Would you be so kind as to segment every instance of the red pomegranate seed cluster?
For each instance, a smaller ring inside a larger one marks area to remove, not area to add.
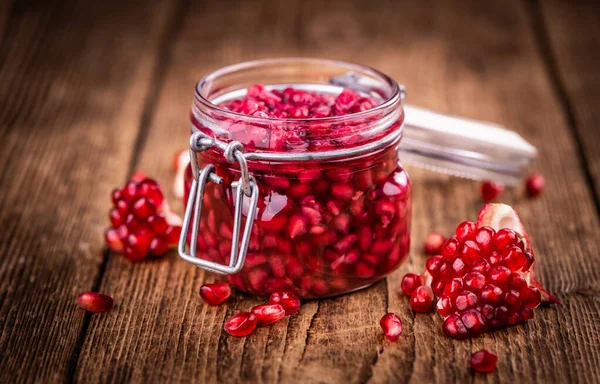
[[[129,181],[122,189],[115,189],[112,193],[113,208],[108,212],[112,226],[105,233],[105,239],[109,249],[122,254],[131,261],[141,261],[150,255],[159,256],[165,253],[170,246],[177,243],[182,229],[179,224],[180,219],[170,211],[157,181],[141,175]],[[169,220],[177,223],[170,223]]]
[[[252,230],[248,253],[242,273],[228,277],[231,284],[243,291],[262,296],[289,289],[304,298],[332,296],[370,284],[392,271],[406,258],[409,248],[410,182],[404,169],[399,165],[395,145],[365,156],[340,162],[303,161],[273,164],[250,161],[249,168],[259,187],[258,212]],[[276,118],[305,116],[311,118],[355,113],[372,107],[374,103],[347,89],[337,96],[315,93],[289,88],[282,91],[272,90],[257,85],[249,88],[245,99],[229,101],[224,107],[240,113]],[[199,156],[200,165],[212,163],[225,182],[219,186],[213,183],[206,186],[198,247],[200,258],[221,263],[229,263],[233,223],[233,208],[231,183],[239,178],[239,171],[223,159],[220,153],[209,150]],[[340,134],[344,139],[338,142],[330,138],[349,127],[328,124],[312,124],[307,127],[290,125],[282,131],[272,127],[266,136],[287,143],[279,148],[289,149],[301,142],[305,151],[313,149],[315,130],[328,133],[328,144],[344,147],[352,135]],[[262,128],[239,123],[228,132],[246,136],[240,139],[248,150],[261,139],[251,140],[253,130]],[[189,166],[184,197],[187,202],[192,176]],[[298,135],[299,142],[290,140],[290,135]],[[307,110],[306,114],[299,115],[298,108]]]
[[[287,88],[282,91],[277,89],[268,90],[262,85],[256,84],[248,88],[245,98],[233,100],[220,105],[231,111],[261,118],[277,118],[312,119],[347,115],[372,109],[378,104],[373,98],[363,97],[356,91],[345,89],[336,97],[330,94],[313,92],[291,88]]]
[[[456,229],[456,235],[448,239],[442,247],[440,254],[429,257],[426,262],[426,277],[408,273],[402,280],[401,287],[404,293],[410,296],[410,305],[415,312],[426,312],[436,296],[436,310],[445,319],[441,330],[449,337],[460,339],[476,336],[490,329],[515,324],[533,318],[533,310],[544,300],[552,303],[558,301],[543,289],[535,279],[533,269],[535,259],[529,248],[529,239],[509,228],[502,228],[497,231],[488,226],[482,225],[487,222],[502,223],[508,218],[521,226],[519,219],[511,208],[502,204],[491,204],[483,208],[480,217],[480,225],[473,222],[462,222]],[[494,218],[495,210],[506,216]]]
[[[270,325],[280,320],[287,315],[297,312],[300,306],[300,301],[297,296],[290,292],[285,291],[275,293],[271,296],[268,304],[258,305],[252,308],[250,312],[239,312],[225,320],[224,330],[232,336],[241,337],[250,335],[258,325],[260,327]]]

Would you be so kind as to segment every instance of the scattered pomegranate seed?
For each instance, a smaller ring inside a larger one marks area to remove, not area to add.
[[[539,173],[535,173],[527,178],[525,188],[526,186],[526,192],[529,197],[534,198],[539,196],[543,190],[545,184],[545,180],[543,176]]]
[[[401,282],[401,288],[404,294],[410,297],[413,293],[419,286],[423,285],[423,281],[421,275],[412,273],[407,273],[403,278]]]
[[[484,181],[481,186],[481,197],[484,201],[488,202],[492,201],[498,197],[504,190],[504,184],[498,183],[491,181]]]
[[[210,305],[216,306],[222,303],[228,299],[231,294],[231,290],[229,284],[226,282],[220,282],[216,283],[208,284],[203,285],[200,289],[200,295],[204,301]]]
[[[229,334],[236,337],[242,337],[250,335],[255,329],[257,325],[257,317],[253,313],[249,312],[240,312],[232,316],[227,319],[224,324],[224,330]]]
[[[289,315],[293,313],[298,312],[301,304],[299,299],[294,293],[285,291],[283,292],[276,292],[270,295],[269,304],[279,304],[283,307],[285,311],[285,315]]]
[[[78,296],[77,301],[78,306],[83,309],[89,312],[97,313],[101,313],[108,312],[112,309],[113,305],[113,299],[109,296],[101,293],[93,292],[84,292]]]
[[[470,365],[475,371],[483,373],[488,373],[494,371],[496,367],[498,359],[496,355],[487,350],[483,349],[472,354],[470,361]]]
[[[400,318],[396,314],[392,313],[388,313],[382,317],[380,321],[380,325],[386,338],[392,342],[396,341],[401,335],[403,330],[402,326],[402,322]]]
[[[442,247],[445,243],[446,239],[444,235],[438,232],[430,232],[427,236],[425,240],[424,247],[424,251],[428,254],[432,255],[441,253]]]
[[[431,288],[427,286],[419,286],[413,293],[410,298],[410,305],[413,311],[421,313],[427,312],[433,302],[434,296]]]
[[[175,245],[178,241],[181,230],[180,224],[181,219],[171,211],[163,196],[160,186],[154,179],[146,178],[144,174],[138,175],[133,178],[121,189],[115,189],[112,193],[112,199],[114,208],[110,210],[109,215],[112,227],[105,232],[105,241],[110,250],[121,253],[130,261],[142,261],[150,255],[155,256],[163,255],[171,245]]]
[[[286,314],[286,312],[282,305],[278,304],[266,304],[253,307],[251,311],[256,317],[259,326],[264,326],[272,324],[283,318]]]
[[[503,204],[488,204],[481,210],[477,223],[465,221],[457,226],[456,236],[448,239],[442,247],[441,255],[430,256],[426,262],[426,271],[423,279],[428,285],[419,287],[412,293],[410,304],[414,311],[427,311],[431,289],[437,297],[436,310],[445,319],[441,329],[447,336],[458,339],[476,336],[490,329],[523,322],[533,317],[533,309],[542,302],[557,303],[558,299],[547,292],[535,278],[534,272],[535,260],[528,236],[517,214],[510,206]]]

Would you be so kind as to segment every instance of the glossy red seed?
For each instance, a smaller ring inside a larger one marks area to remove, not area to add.
[[[518,240],[516,233],[512,229],[503,228],[498,231],[494,237],[494,245],[496,249],[500,250],[505,248],[510,245],[516,244]]]
[[[459,256],[460,246],[459,240],[454,237],[449,238],[442,247],[441,253],[444,258],[448,258],[450,259]]]
[[[442,330],[445,335],[452,338],[457,339],[465,339],[469,336],[469,332],[460,318],[456,315],[449,315],[444,321],[442,325]]]
[[[413,293],[419,286],[423,285],[423,280],[421,275],[412,273],[407,273],[403,278],[401,282],[401,288],[404,294],[410,297]]]
[[[203,285],[200,289],[200,295],[207,304],[215,306],[220,304],[227,300],[231,294],[231,288],[227,282],[220,282],[216,283],[208,284]]]
[[[283,318],[286,314],[286,312],[282,305],[278,304],[266,304],[262,305],[259,305],[252,308],[251,312],[256,316],[258,325],[261,326],[266,326],[274,323]]]
[[[442,256],[437,255],[429,258],[426,262],[426,268],[429,273],[434,277],[440,276],[439,275],[439,270],[441,265],[444,260]]]
[[[293,313],[298,312],[301,304],[300,300],[294,293],[287,291],[282,292],[276,292],[270,295],[269,304],[280,304],[284,308],[286,316]]]
[[[427,236],[425,240],[424,247],[424,251],[428,254],[440,254],[442,250],[442,247],[446,241],[444,235],[438,232],[430,232]]]
[[[77,303],[79,307],[89,312],[98,313],[102,313],[107,312],[111,310],[113,306],[113,299],[109,296],[101,293],[93,292],[84,292],[79,295],[77,299]]]
[[[476,371],[482,373],[486,373],[493,372],[496,367],[498,359],[496,355],[487,350],[483,349],[472,354],[470,361],[470,366]]]
[[[164,254],[168,251],[169,246],[168,239],[164,237],[156,237],[151,240],[149,247],[149,251],[150,255],[155,256],[160,256]]]
[[[544,189],[545,181],[544,177],[540,173],[535,173],[528,177],[526,181],[525,187],[526,187],[527,196],[533,198],[538,197]]]
[[[504,189],[504,185],[502,184],[490,181],[484,181],[481,186],[481,198],[487,202],[492,201],[498,197],[502,193]]]
[[[465,221],[458,225],[456,229],[456,236],[459,241],[474,240],[477,228],[476,223],[467,221]]]
[[[500,265],[492,267],[488,273],[488,277],[491,282],[495,284],[503,284],[511,277],[512,273],[510,269]]]
[[[403,330],[402,323],[401,319],[397,315],[393,313],[388,313],[382,317],[380,321],[380,325],[386,338],[392,342],[396,341],[401,335]]]
[[[495,234],[495,230],[489,227],[482,227],[477,230],[475,237],[475,241],[479,247],[481,251],[485,254],[487,254],[493,246],[493,241]]]
[[[413,311],[422,313],[427,312],[431,305],[433,301],[434,296],[431,288],[427,286],[419,286],[413,293],[410,298],[410,305]]]
[[[459,293],[456,297],[454,301],[454,306],[457,310],[462,311],[470,308],[474,308],[478,305],[478,300],[477,295],[470,291],[466,290]]]
[[[105,233],[105,240],[107,245],[110,250],[114,252],[121,253],[123,249],[123,245],[118,233],[116,229],[112,228],[109,228]]]
[[[257,325],[257,317],[253,314],[249,312],[239,312],[226,320],[224,324],[224,330],[229,334],[236,337],[242,337],[250,335],[255,329]]]

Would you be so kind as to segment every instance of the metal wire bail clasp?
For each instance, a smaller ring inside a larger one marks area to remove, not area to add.
[[[243,152],[243,145],[236,141],[228,143],[212,138],[201,132],[195,132],[190,138],[190,157],[194,179],[192,183],[183,221],[181,235],[178,246],[178,252],[181,258],[201,268],[220,274],[234,274],[240,272],[244,264],[250,239],[252,225],[255,217],[258,199],[258,187],[255,180],[248,172],[248,167]],[[215,173],[215,168],[213,164],[208,164],[200,171],[198,165],[197,153],[215,147],[223,152],[225,158],[231,163],[236,162],[240,163],[241,178],[231,184],[236,193],[231,253],[229,265],[222,264],[202,259],[197,257],[197,246],[205,186],[211,181],[219,184],[223,183],[223,179]],[[242,210],[244,196],[250,197],[250,201],[241,242],[239,240],[242,223]],[[190,253],[186,253],[186,241],[192,219],[193,223],[189,249]]]

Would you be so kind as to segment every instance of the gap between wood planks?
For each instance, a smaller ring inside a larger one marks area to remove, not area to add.
[[[127,177],[128,179],[133,172],[145,143],[149,128],[153,118],[159,94],[164,84],[165,75],[169,66],[174,44],[172,44],[176,39],[181,29],[186,11],[189,5],[189,0],[179,0],[178,4],[174,6],[160,41],[157,57],[149,88],[144,103],[135,141],[132,150],[132,155],[128,166]],[[83,323],[70,364],[68,371],[68,377],[70,382],[74,382],[75,374],[79,362],[79,358],[90,323],[91,319],[92,313],[86,311]],[[98,276],[92,286],[92,291],[98,291],[104,276],[110,255],[110,250],[106,249],[103,255],[103,259],[99,269]]]
[[[583,139],[578,132],[574,108],[564,84],[560,77],[560,72],[557,61],[552,49],[550,38],[542,12],[539,0],[525,0],[525,4],[526,12],[531,21],[532,30],[532,34],[539,49],[541,59],[549,79],[549,82],[564,112],[570,132],[576,146],[577,153],[580,164],[583,171],[586,183],[591,193],[596,210],[596,214],[600,219],[600,192],[596,188],[589,165],[589,160],[586,155],[582,141]]]

